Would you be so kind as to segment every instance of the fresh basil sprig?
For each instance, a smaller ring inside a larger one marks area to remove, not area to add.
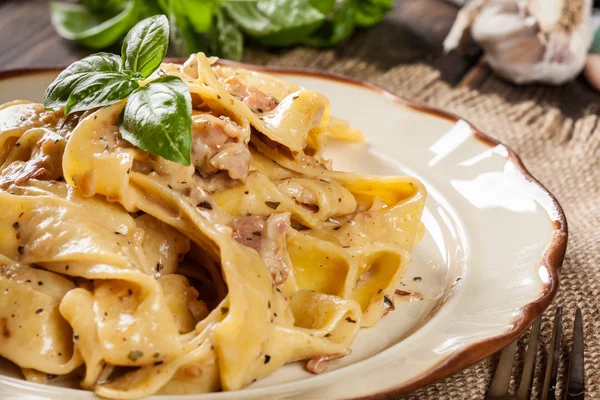
[[[73,112],[77,112],[110,105],[118,102],[125,98],[137,88],[139,87],[137,80],[120,71],[118,72],[107,72],[91,75],[79,82],[70,94],[65,107],[65,114],[67,115]]]
[[[53,24],[60,35],[92,48],[102,48],[117,41],[131,25],[147,16],[162,13],[168,16],[171,26],[171,50],[174,54],[184,56],[190,53],[202,51],[218,56],[233,59],[241,59],[243,42],[253,42],[268,46],[278,46],[283,47],[301,44],[318,47],[335,46],[348,38],[357,27],[369,27],[381,21],[392,8],[392,0],[101,0],[78,0],[84,4],[51,2],[51,11]]]
[[[146,18],[129,31],[123,42],[122,49],[122,69],[140,73],[142,77],[146,78],[159,67],[166,54],[169,41],[169,26],[168,21],[165,16]]]
[[[187,86],[180,78],[173,76],[163,76],[134,91],[129,97],[121,117],[120,130],[122,137],[134,145],[149,152],[185,165],[190,165],[191,129],[191,97]]]
[[[143,20],[131,29],[124,40],[121,57],[106,53],[94,54],[72,64],[55,79],[46,90],[44,103],[46,108],[65,107],[65,116],[71,113],[103,107],[128,99],[120,117],[120,131],[123,138],[141,149],[169,160],[190,166],[191,130],[191,96],[186,84],[180,78],[173,76],[166,76],[155,79],[142,86],[138,82],[148,77],[159,67],[165,56],[169,40],[169,23],[165,15],[158,15]]]

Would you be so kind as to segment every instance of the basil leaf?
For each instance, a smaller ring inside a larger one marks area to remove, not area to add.
[[[206,33],[210,32],[212,27],[213,17],[218,11],[218,7],[216,2],[212,0],[180,0],[184,4],[183,6],[187,11],[188,18],[195,31],[199,33]]]
[[[45,100],[44,104],[46,108],[55,108],[66,105],[70,95],[77,85],[83,80],[94,74],[105,72],[119,72],[121,61],[119,57],[113,54],[105,53],[97,53],[75,62],[59,74],[57,78],[50,84],[45,93]]]
[[[50,4],[51,18],[52,23],[59,35],[66,39],[73,40],[82,45],[92,48],[98,49],[106,47],[115,42],[135,23],[138,15],[136,11],[139,3],[144,0],[128,0],[121,11],[116,14],[106,13],[95,13],[81,5],[66,3],[58,3],[54,2]]]
[[[186,55],[190,53],[195,53],[205,51],[206,47],[202,41],[188,17],[187,11],[184,6],[183,2],[176,0],[170,0],[170,6],[169,19],[171,30],[170,40],[171,48],[176,55]]]
[[[191,133],[191,97],[188,87],[180,78],[173,76],[163,76],[134,91],[129,97],[121,116],[120,131],[123,138],[135,146],[166,159],[185,165],[190,165]]]
[[[106,73],[96,73],[89,76],[78,84],[71,94],[65,108],[65,114],[67,115],[72,112],[88,110],[113,104],[125,98],[139,86],[138,82],[127,74],[120,72],[110,72]]]
[[[306,39],[304,43],[316,47],[324,47],[333,46],[338,44],[349,37],[355,28],[355,18],[357,10],[357,4],[358,0],[346,0],[335,9],[332,19],[324,24],[316,33],[316,34]]]
[[[370,27],[380,22],[392,9],[392,0],[359,0],[355,21],[357,26],[364,27]]]
[[[92,11],[97,12],[111,11],[117,12],[121,10],[125,4],[127,0],[83,0],[83,5]]]
[[[326,15],[311,5],[310,0],[261,0],[256,3],[250,2],[228,2],[223,5],[227,11],[229,15],[244,33],[255,38],[260,44],[272,46],[287,46],[299,43],[319,28],[326,19]]]
[[[243,38],[242,34],[232,22],[228,20],[224,13],[219,12],[216,16],[211,35],[212,44],[211,45],[211,49],[214,54],[220,57],[235,60],[240,60],[243,52]]]
[[[169,38],[169,24],[167,18],[163,15],[157,15],[145,19],[136,24],[128,33],[123,42],[122,51],[123,69],[138,72],[145,78],[157,69],[164,58],[167,50]]]
[[[336,1],[334,0],[311,0],[310,3],[311,5],[325,15],[329,14],[330,12],[334,10],[335,5]]]

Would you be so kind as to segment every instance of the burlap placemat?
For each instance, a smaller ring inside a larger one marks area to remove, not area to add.
[[[600,95],[593,94],[582,82],[575,82],[566,87],[558,88],[542,86],[518,87],[507,83],[489,74],[483,74],[480,79],[458,88],[446,83],[433,63],[402,64],[387,69],[358,55],[351,57],[341,57],[334,51],[320,51],[309,49],[297,49],[275,55],[256,51],[246,51],[246,61],[259,64],[310,68],[345,74],[377,84],[402,97],[453,112],[472,122],[477,127],[510,147],[520,155],[528,169],[555,195],[565,211],[569,227],[569,241],[557,297],[546,314],[543,322],[542,347],[547,347],[551,334],[551,320],[556,306],[563,306],[564,320],[563,356],[569,348],[575,307],[580,306],[583,311],[585,335],[586,398],[600,399],[600,248],[599,240],[600,206]],[[498,357],[491,357],[445,380],[422,389],[406,397],[408,399],[483,399]],[[539,367],[531,399],[538,399],[543,372]],[[562,357],[559,380],[563,381],[565,361]],[[520,343],[519,352],[522,358],[524,343]],[[541,361],[545,361],[544,352],[539,353]],[[559,384],[559,395],[563,394],[563,386]]]

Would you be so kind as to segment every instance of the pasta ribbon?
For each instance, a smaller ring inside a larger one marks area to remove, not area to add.
[[[320,153],[327,137],[359,141],[363,136],[346,122],[330,116],[329,100],[322,94],[296,86],[263,73],[218,65],[201,54],[191,56],[183,65],[163,64],[158,73],[178,76],[187,83],[193,103],[191,165],[184,166],[140,150],[121,137],[118,123],[125,101],[65,118],[63,109],[48,111],[40,104],[17,101],[0,106],[0,263],[0,355],[21,367],[27,380],[44,383],[76,379],[82,387],[110,399],[134,399],[158,393],[176,394],[239,390],[291,362],[311,359],[306,368],[316,373],[318,361],[347,355],[360,328],[375,325],[385,314],[422,232],[421,216],[426,194],[423,184],[411,177],[385,177],[334,171]]]

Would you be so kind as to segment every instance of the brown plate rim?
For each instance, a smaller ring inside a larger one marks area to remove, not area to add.
[[[560,269],[564,259],[568,237],[567,221],[562,208],[552,193],[530,173],[519,156],[510,148],[482,131],[466,120],[452,113],[404,99],[380,87],[368,82],[333,73],[306,69],[255,65],[219,59],[219,64],[270,73],[299,75],[331,80],[362,87],[376,92],[401,105],[445,119],[455,122],[464,121],[471,127],[474,137],[490,147],[503,146],[507,151],[507,158],[515,164],[526,179],[539,187],[550,200],[552,209],[542,206],[554,224],[553,236],[540,262],[549,272],[549,282],[545,283],[541,297],[522,308],[519,319],[515,321],[511,330],[503,334],[473,344],[450,355],[421,375],[399,385],[370,395],[353,398],[357,400],[385,399],[405,394],[448,377],[497,352],[519,337],[550,304],[558,290]],[[58,72],[66,67],[32,67],[0,71],[0,80],[24,75],[48,72]],[[186,60],[181,58],[167,58],[166,62],[180,63]]]

